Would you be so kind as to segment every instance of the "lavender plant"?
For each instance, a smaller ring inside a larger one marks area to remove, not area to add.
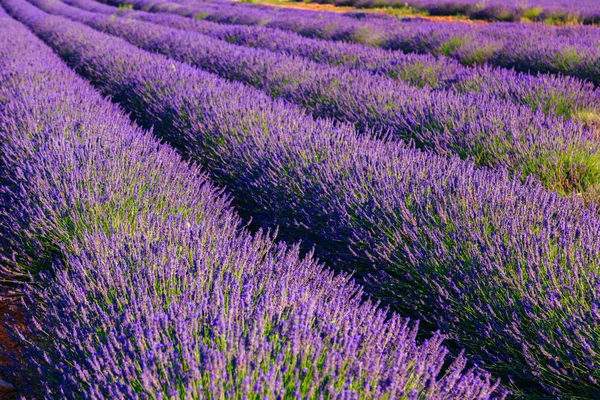
[[[426,328],[441,327],[482,365],[509,378],[523,394],[544,390],[548,396],[595,398],[599,394],[598,379],[598,271],[600,222],[595,212],[573,198],[563,198],[531,182],[525,185],[509,179],[504,173],[476,169],[470,164],[359,136],[347,126],[309,118],[292,105],[273,100],[259,91],[226,81],[160,55],[150,54],[124,42],[63,18],[50,16],[20,0],[1,0],[12,15],[25,22],[79,72],[120,103],[143,125],[155,124],[157,134],[177,146],[187,156],[204,164],[215,180],[227,185],[239,201],[238,206],[253,215],[262,226],[279,225],[284,238],[302,238],[307,244],[316,243],[317,254],[338,267],[353,268],[369,290],[408,315],[423,316]]]
[[[233,45],[191,32],[182,31],[145,22],[95,14],[67,6],[57,0],[33,0],[32,2],[44,9],[82,21],[97,29],[120,36],[149,51],[156,51],[215,73],[225,78],[239,80],[265,90],[270,95],[287,99],[304,106],[317,116],[330,116],[356,124],[363,131],[373,129],[389,133],[396,138],[415,140],[418,146],[445,154],[457,154],[463,158],[473,158],[478,166],[505,167],[522,178],[532,175],[541,180],[549,188],[568,195],[575,191],[591,202],[597,200],[600,174],[599,150],[595,134],[582,126],[502,101],[495,100],[488,94],[458,96],[447,93],[415,88],[371,75],[361,71],[346,71],[310,62],[301,58],[284,56],[270,52]]]
[[[288,248],[264,234],[250,235],[241,225],[222,190],[216,189],[196,167],[187,165],[169,148],[130,123],[125,115],[82,81],[24,27],[0,15],[0,121],[3,188],[19,188],[10,192],[12,210],[23,209],[22,215],[2,214],[15,224],[4,225],[3,237],[14,235],[13,250],[28,252],[17,238],[38,242],[37,255],[58,248],[58,253],[34,282],[25,285],[23,306],[30,315],[31,331],[18,334],[25,348],[13,377],[27,396],[51,398],[255,398],[276,397],[353,399],[358,398],[394,398],[487,399],[504,396],[486,374],[466,369],[464,356],[447,366],[440,334],[418,345],[415,340],[416,329],[395,314],[389,314],[360,299],[361,290],[344,275],[335,276],[310,257],[299,258],[297,247]],[[29,261],[24,257],[15,267],[32,272]]]

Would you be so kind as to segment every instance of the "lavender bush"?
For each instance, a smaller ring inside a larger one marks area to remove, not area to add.
[[[425,318],[425,328],[440,327],[486,367],[509,378],[523,394],[543,390],[552,396],[593,398],[599,396],[598,370],[598,271],[600,222],[595,212],[574,199],[562,198],[532,183],[524,186],[495,171],[481,170],[456,159],[448,159],[356,135],[348,126],[337,126],[326,120],[313,120],[285,102],[270,99],[259,91],[226,81],[163,56],[146,53],[124,42],[62,18],[49,16],[20,0],[1,0],[13,16],[25,22],[75,68],[120,103],[141,123],[156,126],[156,131],[190,157],[204,164],[216,180],[227,185],[238,199],[238,205],[263,226],[280,224],[282,236],[317,244],[316,253],[338,267],[353,268],[370,291],[406,314]]]
[[[600,177],[599,151],[595,133],[576,124],[503,101],[494,100],[488,93],[460,96],[423,89],[418,89],[360,71],[346,71],[310,62],[301,58],[284,56],[270,52],[233,45],[192,32],[186,32],[145,22],[95,14],[67,6],[55,0],[34,0],[33,3],[43,8],[84,22],[100,30],[121,36],[144,49],[164,53],[173,58],[216,73],[225,78],[242,81],[265,90],[270,95],[287,99],[304,106],[318,116],[330,116],[356,124],[363,131],[373,129],[402,139],[415,140],[418,146],[445,154],[457,154],[463,158],[473,158],[478,166],[505,167],[523,178],[532,175],[540,179],[546,186],[563,194],[579,193],[588,200],[597,200]]]
[[[38,242],[37,255],[58,249],[51,271],[25,287],[24,307],[30,316],[31,332],[19,334],[25,349],[14,377],[28,396],[52,398],[174,398],[203,397],[234,398],[295,397],[300,398],[395,398],[486,399],[504,396],[487,374],[465,369],[464,356],[447,366],[439,334],[417,346],[414,329],[408,322],[360,300],[360,290],[343,275],[334,276],[310,257],[299,259],[297,247],[289,248],[260,233],[252,237],[241,226],[222,191],[215,189],[199,171],[181,161],[174,151],[132,125],[124,115],[74,74],[47,48],[22,26],[0,15],[0,79],[2,158],[2,188],[19,188],[10,194],[11,208],[23,210],[23,216],[2,214],[13,222],[4,233],[25,239],[12,241],[15,252],[23,242]],[[29,260],[23,257],[16,267],[31,271]]]

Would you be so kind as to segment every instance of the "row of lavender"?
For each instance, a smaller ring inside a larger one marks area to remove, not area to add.
[[[471,68],[461,66],[457,61],[443,56],[437,57],[419,54],[406,54],[355,44],[323,40],[304,37],[293,32],[252,25],[225,25],[201,19],[191,19],[168,13],[153,13],[113,7],[91,0],[65,0],[66,3],[88,11],[137,19],[184,30],[193,31],[232,43],[305,58],[320,63],[368,71],[372,74],[406,82],[414,86],[423,87],[427,86],[439,90],[447,90],[457,93],[484,92],[495,97],[508,100],[568,118],[585,119],[585,115],[597,115],[600,110],[600,91],[594,90],[593,85],[574,78],[547,74],[535,76],[504,69],[495,69],[487,66]]]
[[[431,15],[463,15],[473,19],[481,19],[491,21],[518,21],[522,20],[533,21],[541,21],[552,24],[574,23],[593,24],[600,24],[600,8],[596,0],[500,0],[404,0],[411,6],[424,11]]]
[[[27,271],[37,278],[23,286],[31,330],[16,333],[25,349],[10,372],[24,395],[51,398],[131,398],[204,396],[222,398],[285,396],[300,398],[409,398],[486,399],[502,396],[486,374],[464,370],[465,360],[462,356],[447,368],[440,334],[417,346],[414,329],[404,320],[360,300],[360,290],[343,275],[334,276],[310,257],[300,259],[297,248],[288,248],[259,233],[253,237],[243,230],[226,197],[195,167],[188,166],[171,149],[131,124],[128,118],[68,69],[54,54],[23,27],[0,13],[0,76],[2,168],[1,182],[4,195],[2,235],[15,253],[5,274],[20,279]],[[53,26],[57,21],[22,11],[13,3],[10,10],[31,23]]]
[[[311,0],[316,3],[334,4],[340,6],[352,6],[360,8],[388,7],[411,10],[437,16],[465,16],[471,19],[493,21],[538,21],[554,24],[574,23],[593,24],[600,24],[600,8],[596,0],[538,0],[532,1],[512,0],[382,0]]]
[[[507,23],[503,24],[472,24],[428,21],[415,19],[400,22],[396,19],[381,16],[341,15],[333,13],[318,13],[286,9],[278,9],[240,4],[217,4],[197,2],[189,2],[175,6],[169,1],[157,0],[103,0],[108,3],[116,5],[129,4],[148,11],[162,11],[216,22],[249,25],[258,25],[296,32],[304,36],[365,44],[392,50],[450,56],[465,65],[486,64],[524,71],[562,73],[600,84],[600,29],[586,26],[556,27],[540,24]]]
[[[419,147],[474,160],[478,166],[503,167],[522,177],[532,175],[541,180],[546,186],[563,194],[579,193],[588,200],[597,200],[600,183],[600,151],[593,128],[587,129],[582,125],[505,101],[495,99],[493,93],[485,92],[474,94],[459,95],[425,88],[417,88],[359,70],[350,71],[316,63],[300,58],[232,44],[194,32],[183,31],[146,22],[96,14],[70,7],[59,1],[34,0],[34,4],[42,6],[45,10],[75,19],[102,31],[120,36],[134,44],[150,51],[163,53],[179,61],[186,62],[232,80],[238,80],[264,90],[271,96],[282,98],[304,106],[316,116],[331,117],[354,124],[362,131],[373,130],[390,134],[394,138],[414,140]]]
[[[600,222],[595,213],[576,200],[562,198],[533,184],[522,185],[497,172],[478,170],[456,159],[451,160],[359,136],[347,126],[335,126],[328,120],[312,120],[296,108],[243,85],[228,82],[159,55],[151,55],[124,42],[59,17],[48,17],[20,0],[2,0],[14,15],[25,21],[70,64],[125,107],[144,125],[154,125],[159,135],[178,146],[182,152],[206,166],[212,176],[238,196],[239,206],[264,226],[280,225],[282,236],[317,244],[317,253],[339,267],[355,269],[370,291],[408,314],[424,318],[428,328],[440,326],[486,366],[507,377],[523,391],[544,387],[547,392],[568,397],[575,394],[592,398],[598,395],[598,332],[600,324],[597,295]]]

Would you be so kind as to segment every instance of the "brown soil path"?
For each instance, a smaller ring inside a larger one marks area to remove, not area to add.
[[[18,351],[18,344],[12,340],[4,324],[10,320],[8,316],[14,318],[21,326],[23,323],[23,316],[21,310],[15,302],[10,300],[0,299],[0,345],[2,348],[12,352]],[[19,398],[18,394],[12,386],[3,380],[0,375],[0,400],[11,400]],[[10,357],[0,354],[0,365],[8,365],[11,361]]]
[[[277,7],[293,8],[298,9],[316,11],[324,11],[340,13],[355,11],[373,13],[383,13],[404,18],[423,18],[431,21],[448,22],[481,23],[488,23],[487,21],[479,20],[471,20],[466,17],[444,16],[430,16],[417,13],[413,13],[408,10],[402,10],[390,8],[374,8],[364,9],[348,6],[339,6],[328,4],[298,2],[291,0],[252,0],[247,2],[255,4]]]

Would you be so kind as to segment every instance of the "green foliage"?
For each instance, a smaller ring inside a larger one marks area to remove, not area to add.
[[[533,21],[537,19],[543,11],[542,7],[536,6],[538,7],[527,8],[529,9],[524,10],[523,15],[523,19],[530,21]]]
[[[571,47],[564,50],[558,52],[555,57],[554,62],[556,68],[561,71],[567,73],[582,62],[582,57],[578,53],[576,47]]]
[[[453,37],[440,45],[439,50],[440,53],[446,56],[451,56],[451,54],[455,52],[460,46],[464,44],[465,40],[465,38]]]

